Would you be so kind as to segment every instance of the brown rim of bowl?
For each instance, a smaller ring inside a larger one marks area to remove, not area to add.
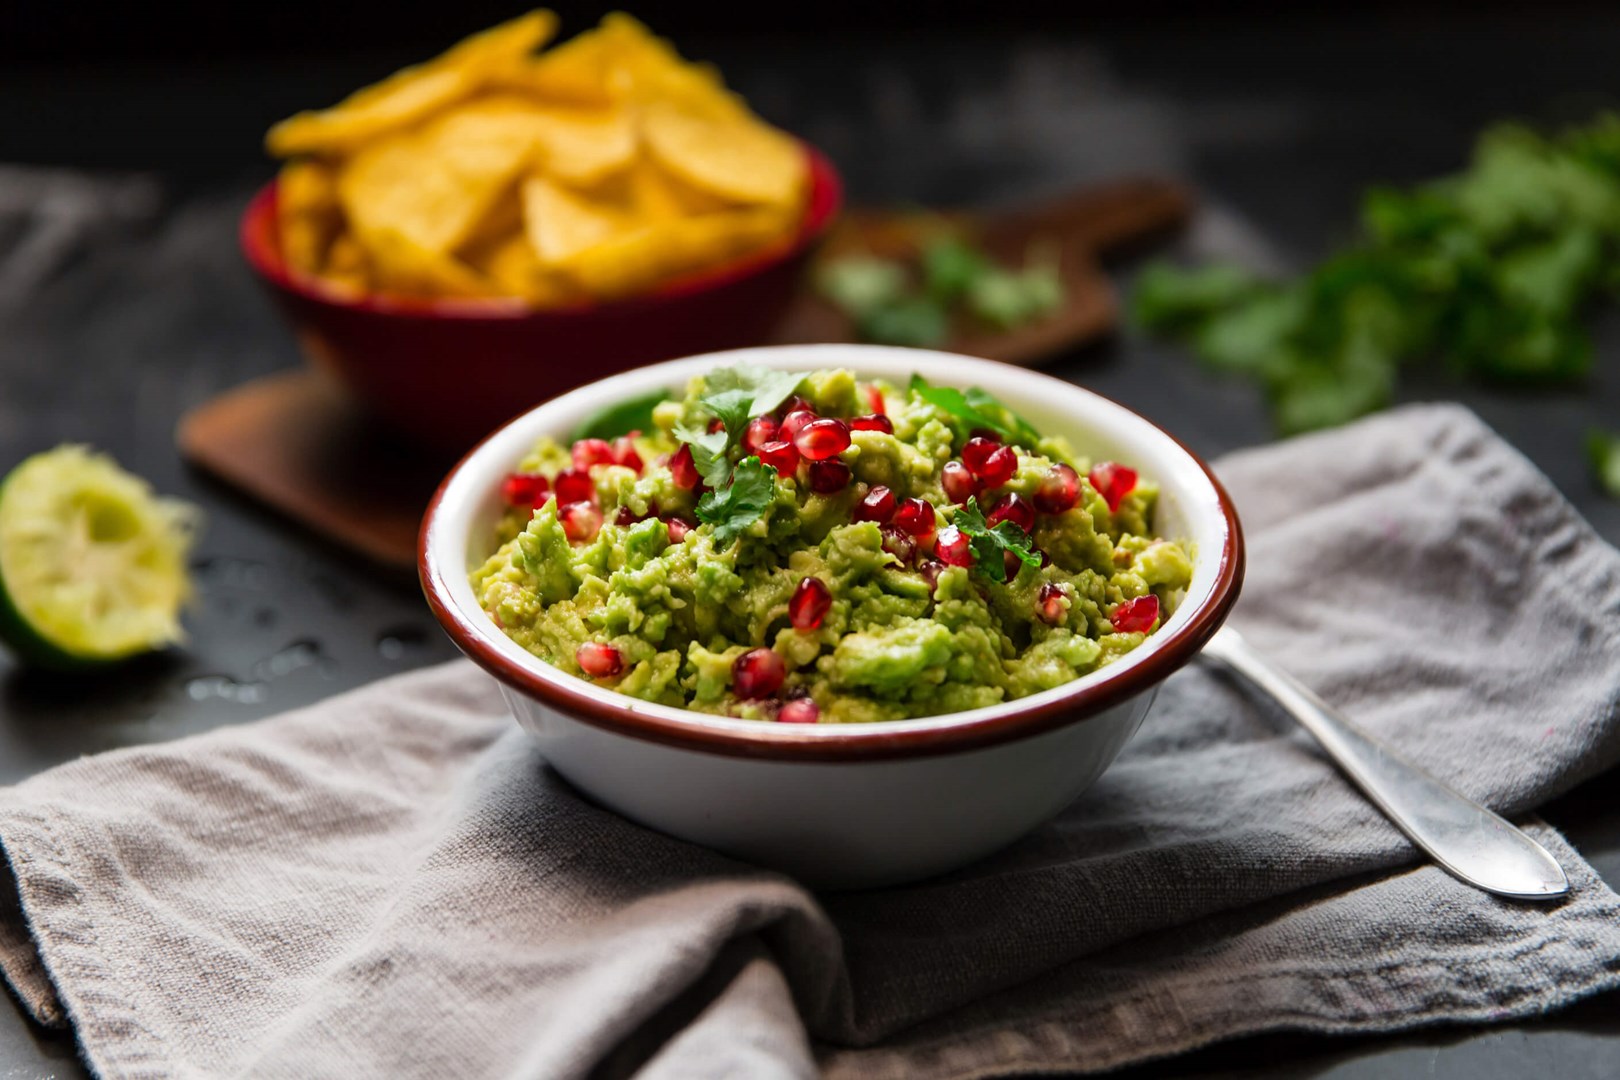
[[[498,428],[460,459],[436,489],[424,515],[418,538],[418,575],[431,610],[459,650],[503,683],[580,721],[611,732],[680,749],[721,755],[788,762],[839,762],[898,759],[955,753],[1040,734],[1084,719],[1151,688],[1191,661],[1225,621],[1241,590],[1246,560],[1242,528],[1229,495],[1205,461],[1178,439],[1135,411],[1106,399],[1138,417],[1176,445],[1197,464],[1214,489],[1227,530],[1213,589],[1188,622],[1168,635],[1155,653],[1130,668],[1054,699],[963,724],[916,730],[885,730],[885,723],[839,725],[838,734],[807,735],[799,726],[760,723],[758,733],[699,727],[632,710],[638,699],[626,698],[624,706],[606,704],[563,683],[551,683],[487,644],[445,597],[442,583],[428,565],[428,536],[447,487],[481,448],[509,425]]]
[[[262,218],[273,218],[279,178],[273,178],[254,193],[237,224],[238,246],[252,270],[271,286],[331,307],[413,319],[476,320],[504,321],[562,319],[581,316],[631,316],[645,309],[741,281],[797,257],[823,240],[836,221],[843,206],[843,179],[831,161],[814,147],[801,141],[809,163],[810,186],[803,216],[791,240],[747,252],[727,262],[672,279],[647,292],[608,301],[581,303],[551,308],[532,307],[517,298],[422,298],[383,293],[351,295],[312,277],[299,276],[289,268],[271,238],[260,236]]]

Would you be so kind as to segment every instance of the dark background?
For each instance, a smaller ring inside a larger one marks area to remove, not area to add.
[[[0,468],[66,439],[89,440],[209,515],[194,563],[200,591],[189,647],[94,681],[59,681],[20,671],[0,655],[0,784],[83,753],[173,737],[271,714],[452,653],[409,581],[377,573],[186,468],[173,450],[173,426],[185,411],[253,377],[298,364],[297,348],[235,254],[234,222],[252,189],[273,172],[258,143],[269,122],[323,104],[521,9],[480,2],[426,5],[297,1],[264,4],[92,5],[0,1]],[[632,10],[694,58],[713,60],[763,114],[822,147],[844,172],[854,202],[998,205],[1129,172],[1179,176],[1199,190],[1203,208],[1180,253],[1228,255],[1273,268],[1299,267],[1353,233],[1357,192],[1373,182],[1409,182],[1459,168],[1478,129],[1505,116],[1556,124],[1620,102],[1620,17],[1608,6],[1378,5],[1304,11],[1265,5],[1073,5],[703,4],[648,0]],[[1611,995],[1535,1022],[1370,1039],[1252,1039],[1124,1075],[1519,1078],[1620,1076],[1620,1004]],[[1578,443],[1587,426],[1620,427],[1620,318],[1597,312],[1598,370],[1582,385],[1526,395],[1415,373],[1402,388],[1405,400],[1460,398],[1532,458],[1610,541],[1620,540],[1620,506],[1593,488]],[[1182,350],[1130,333],[1057,359],[1050,370],[1137,408],[1210,456],[1272,437],[1254,390],[1204,373]],[[1545,809],[1612,884],[1620,881],[1620,817],[1609,775]],[[0,1004],[0,1075],[78,1075],[71,1039],[37,1030]],[[607,5],[563,7],[565,37],[592,24]],[[21,251],[45,232],[50,256],[17,270]],[[1114,267],[1126,289],[1136,264]]]

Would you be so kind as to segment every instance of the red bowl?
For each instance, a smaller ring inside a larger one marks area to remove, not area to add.
[[[648,294],[619,301],[536,311],[511,300],[437,300],[381,295],[358,298],[289,272],[281,254],[276,226],[276,184],[273,180],[257,193],[242,216],[239,237],[245,257],[280,306],[310,363],[332,375],[383,421],[419,440],[445,450],[462,451],[512,416],[561,393],[633,367],[678,357],[764,343],[790,304],[806,264],[843,202],[841,179],[827,158],[808,147],[811,179],[805,216],[793,241],[669,283]]]

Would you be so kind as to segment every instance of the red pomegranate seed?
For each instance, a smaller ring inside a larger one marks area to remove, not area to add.
[[[980,485],[978,480],[964,463],[953,461],[945,465],[942,472],[942,485],[947,496],[952,502],[959,505],[967,502],[979,493]]]
[[[574,468],[581,470],[587,470],[593,466],[601,464],[611,464],[615,462],[613,447],[605,440],[597,438],[588,438],[576,441],[572,446],[571,455]]]
[[[1046,583],[1041,586],[1036,595],[1036,616],[1049,625],[1059,625],[1064,621],[1068,608],[1068,598],[1067,591],[1062,585],[1055,583]]]
[[[962,461],[975,476],[982,476],[985,465],[992,454],[1002,448],[999,441],[981,436],[974,436],[964,445],[961,452]]]
[[[622,527],[628,526],[633,524],[638,520],[628,506],[621,506],[616,513],[614,520],[615,524]]]
[[[560,507],[558,511],[559,520],[568,539],[574,542],[588,542],[596,537],[603,523],[602,514],[592,503],[580,501],[567,504]]]
[[[778,441],[766,444],[758,449],[757,455],[763,463],[775,469],[779,475],[792,476],[796,470],[801,456],[792,442]]]
[[[1109,621],[1114,631],[1119,633],[1148,632],[1159,616],[1159,601],[1155,595],[1151,594],[1120,603],[1109,617]]]
[[[952,525],[940,530],[935,552],[939,560],[947,565],[965,567],[970,566],[972,562],[971,546],[968,537],[959,530],[956,526]]]
[[[1023,561],[1011,551],[1003,551],[1003,560],[1004,582],[1012,582],[1022,570],[1024,565]]]
[[[817,420],[817,415],[806,406],[789,412],[782,421],[778,431],[778,437],[783,440],[793,441],[800,430]]]
[[[903,564],[911,562],[915,556],[917,545],[916,540],[897,526],[891,524],[880,527],[882,549],[894,556]]]
[[[669,541],[672,545],[682,543],[693,528],[689,523],[680,518],[671,516],[663,519],[667,528]]]
[[[808,485],[813,492],[824,495],[837,493],[847,487],[853,477],[850,468],[839,460],[832,460],[811,462],[808,472]]]
[[[935,559],[926,559],[919,564],[918,569],[920,573],[929,585],[931,590],[937,587],[938,578],[945,568],[945,564]]]
[[[894,523],[912,537],[923,538],[934,532],[936,525],[936,518],[933,506],[921,497],[912,497],[901,502],[894,515]]]
[[[631,469],[639,473],[644,468],[644,462],[635,448],[633,442],[633,436],[627,435],[614,440],[611,446],[614,464]]]
[[[994,488],[1006,483],[1011,479],[1017,468],[1017,454],[1011,447],[1000,446],[986,458],[981,468],[974,471],[985,489]]]
[[[1033,499],[1036,509],[1042,513],[1055,514],[1069,510],[1077,503],[1079,494],[1078,477],[1074,469],[1066,464],[1058,463],[1041,480],[1034,494]]]
[[[761,446],[778,440],[778,424],[774,418],[767,416],[760,416],[749,422],[742,439],[742,443],[746,451],[756,453]]]
[[[802,631],[814,630],[820,626],[832,602],[832,597],[828,586],[815,577],[805,577],[800,581],[789,602],[788,608],[790,621],[795,629]]]
[[[1138,478],[1136,471],[1114,462],[1103,462],[1093,468],[1088,477],[1090,483],[1106,501],[1111,512],[1116,511],[1124,498],[1135,488]]]
[[[824,460],[837,456],[850,446],[850,431],[848,425],[842,420],[834,418],[824,418],[812,421],[797,430],[793,437],[794,445],[805,458],[814,461]]]
[[[775,416],[780,420],[800,411],[814,413],[813,407],[808,400],[798,395],[792,395],[777,408]]]
[[[986,428],[975,428],[970,431],[970,438],[981,438],[998,444],[1002,442],[1002,438],[1000,434],[993,430]]]
[[[576,468],[571,468],[560,471],[553,482],[559,504],[584,503],[593,503],[597,494],[594,482],[586,471]]]
[[[712,434],[720,431],[724,429],[724,424],[722,420],[716,417],[708,421],[707,432]]]
[[[510,506],[527,509],[537,508],[546,500],[550,485],[544,476],[536,473],[511,473],[503,480],[501,488],[502,497]]]
[[[778,711],[776,719],[781,723],[819,723],[820,710],[813,700],[806,698],[798,698],[784,703]]]
[[[771,697],[781,688],[786,676],[785,663],[779,655],[767,648],[755,648],[739,656],[732,666],[733,690],[739,698],[754,699]]]
[[[1016,493],[1010,493],[995,502],[986,517],[986,524],[993,529],[1000,521],[1009,520],[1021,527],[1027,533],[1033,528],[1035,520],[1035,509],[1028,500]]]
[[[576,662],[585,674],[594,678],[603,678],[617,675],[623,669],[623,660],[619,649],[611,644],[591,642],[584,642],[576,649]]]
[[[863,389],[871,413],[880,416],[886,416],[886,403],[881,389],[875,384],[866,384]]]
[[[849,421],[849,425],[852,430],[863,431],[877,431],[892,434],[894,426],[887,416],[880,414],[855,417]]]
[[[878,485],[872,487],[867,494],[852,510],[852,519],[857,522],[868,521],[887,523],[893,516],[896,509],[896,498],[891,490],[886,486]]]
[[[694,463],[690,446],[682,445],[667,464],[677,488],[689,491],[695,489],[701,480]]]

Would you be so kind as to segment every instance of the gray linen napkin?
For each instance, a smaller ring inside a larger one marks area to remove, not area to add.
[[[1620,901],[1549,827],[1528,823],[1571,874],[1574,896],[1556,908],[1493,900],[1430,868],[1285,722],[1218,676],[1196,666],[1170,679],[1139,737],[1099,784],[1060,818],[996,857],[940,880],[879,892],[813,896],[790,881],[632,825],[587,803],[546,768],[480,671],[462,661],[378,684],[298,713],[179,742],[85,758],[0,793],[0,832],[21,901],[0,923],[0,967],[41,1022],[73,1025],[91,1064],[102,1076],[441,1077],[695,1076],[976,1077],[1017,1070],[1100,1069],[1265,1030],[1367,1031],[1532,1014],[1620,983]],[[1535,471],[1464,410],[1415,407],[1222,463],[1251,535],[1249,581],[1237,621],[1254,642],[1373,730],[1461,790],[1515,817],[1620,758],[1620,562]]]

